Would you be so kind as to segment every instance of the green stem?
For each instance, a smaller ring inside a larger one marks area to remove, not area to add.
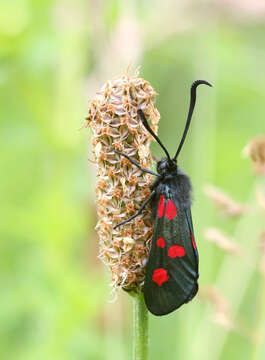
[[[142,292],[131,294],[133,298],[133,355],[132,360],[148,360],[149,340],[149,332],[148,315],[148,311],[145,304]]]
[[[257,360],[262,358],[262,354],[261,353],[264,345],[264,333],[265,327],[264,323],[265,319],[265,291],[264,278],[261,274],[259,279],[260,283],[257,293],[258,293],[257,306],[256,317],[257,315],[256,322],[255,331],[256,339],[254,339],[252,350],[252,355],[251,359],[253,360]]]

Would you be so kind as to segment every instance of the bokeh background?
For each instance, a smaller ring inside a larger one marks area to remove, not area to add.
[[[169,316],[150,319],[150,359],[258,360],[265,358],[265,280],[259,272],[260,251],[258,239],[264,225],[265,216],[256,204],[256,186],[264,187],[264,177],[253,175],[250,160],[242,158],[242,150],[252,138],[265,132],[264,114],[265,110],[265,3],[258,0],[181,1],[63,0],[1,0],[0,5],[0,146],[1,175],[0,310],[0,358],[7,360],[122,360],[131,358],[131,299],[121,292],[116,299],[109,286],[110,274],[97,258],[98,246],[94,227],[96,223],[95,196],[95,166],[87,160],[92,158],[90,133],[83,127],[89,100],[106,80],[126,72],[129,64],[132,72],[141,64],[141,76],[149,81],[158,93],[157,106],[161,114],[159,134],[173,155],[183,130],[189,101],[189,87],[193,80],[201,78],[213,82],[214,88],[200,87],[193,122],[180,158],[181,167],[191,176],[194,187],[193,215],[200,255],[200,276],[201,294],[192,302]],[[209,183],[221,188],[237,201],[248,204],[248,213],[238,218],[227,218],[216,209],[205,194],[204,188]],[[242,256],[225,252],[206,240],[205,229],[215,226],[229,236],[242,251]],[[161,149],[152,143],[152,152],[161,157]]]

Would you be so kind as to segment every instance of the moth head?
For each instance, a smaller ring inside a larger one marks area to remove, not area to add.
[[[177,166],[176,161],[172,160],[174,159],[162,158],[157,164],[157,172],[162,175],[173,171],[176,170]]]

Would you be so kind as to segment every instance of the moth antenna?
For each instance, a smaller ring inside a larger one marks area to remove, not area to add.
[[[140,109],[136,111],[141,120],[144,126],[147,130],[155,139],[162,148],[166,154],[166,155],[168,158],[170,162],[171,160],[170,156],[167,150],[158,137],[153,131],[150,127],[142,110]]]
[[[189,128],[195,105],[196,101],[196,90],[199,85],[204,84],[209,86],[212,87],[212,85],[208,82],[204,80],[196,80],[192,85],[190,91],[190,103],[189,110],[188,114],[185,128],[183,133],[182,138],[179,145],[176,153],[173,159],[175,162],[177,158],[177,157],[179,154],[183,145]]]

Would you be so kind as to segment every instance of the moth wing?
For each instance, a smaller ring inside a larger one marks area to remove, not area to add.
[[[198,260],[197,251],[194,247],[191,235],[193,232],[190,209],[185,209],[178,200],[176,196],[172,199],[166,194],[161,194],[157,202],[157,215],[155,216],[154,233],[149,260],[147,265],[144,289],[144,296],[146,304],[150,312],[156,315],[165,315],[175,310],[185,303],[189,301],[196,295],[198,288],[197,280],[198,278]]]
[[[191,240],[197,262],[197,272],[198,270],[199,258],[198,251],[196,243],[195,238],[193,227],[192,217],[190,208],[186,208],[188,209],[185,209],[186,216],[189,227]]]

